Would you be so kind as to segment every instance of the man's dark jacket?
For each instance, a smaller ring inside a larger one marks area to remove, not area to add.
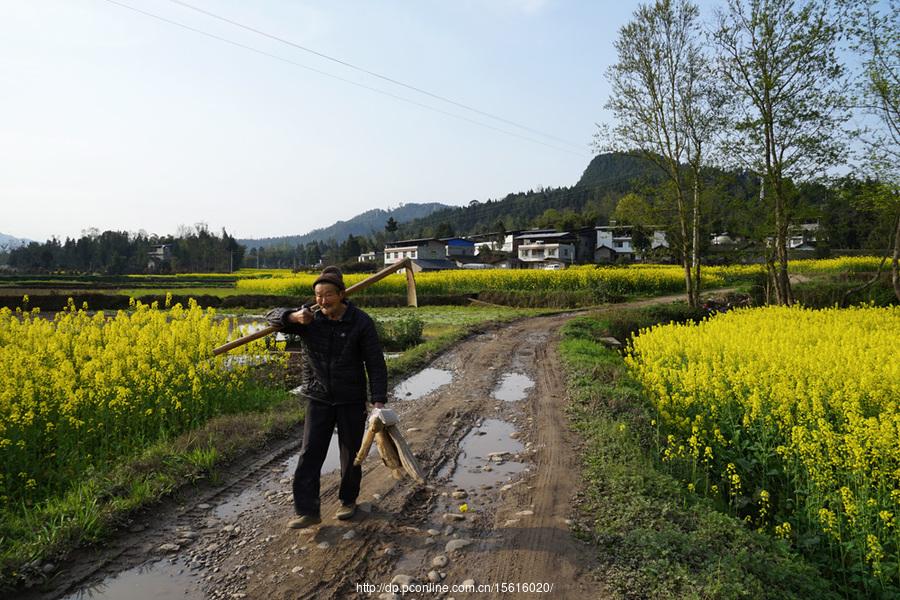
[[[341,319],[335,321],[324,316],[321,311],[315,313],[313,322],[308,325],[287,322],[288,315],[299,309],[277,309],[269,314],[269,322],[280,320],[283,333],[300,335],[302,343],[303,366],[301,381],[301,394],[314,401],[337,405],[344,404],[365,403],[367,397],[366,390],[367,373],[372,402],[387,402],[387,371],[382,349],[371,317],[347,301],[347,307]]]

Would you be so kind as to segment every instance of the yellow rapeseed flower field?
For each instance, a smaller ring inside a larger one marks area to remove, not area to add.
[[[421,273],[416,276],[418,292],[430,295],[464,295],[491,290],[516,292],[555,291],[582,291],[594,293],[599,298],[647,294],[676,293],[684,290],[684,273],[681,265],[668,265],[636,263],[620,266],[579,265],[562,270],[513,269],[455,270]],[[237,279],[236,288],[240,293],[306,296],[319,273],[293,273],[287,269],[243,269],[231,275]],[[821,260],[813,259],[790,261],[790,272],[813,274],[834,274],[858,271],[871,271],[877,269],[880,257],[864,256]],[[763,264],[748,265],[704,266],[702,270],[703,288],[750,282],[766,272]],[[392,275],[364,291],[362,295],[405,294],[405,276]],[[367,278],[370,274],[345,274],[345,282],[350,286]]]
[[[900,584],[900,533],[897,521],[900,505],[900,306],[818,310],[778,307],[739,310],[717,316],[698,324],[669,324],[645,330],[634,339],[626,362],[651,396],[657,410],[661,456],[693,491],[705,492],[729,504],[734,512],[758,528],[797,541],[828,538],[837,560],[866,566],[872,576]]]
[[[417,293],[432,295],[468,294],[491,290],[522,292],[591,291],[599,296],[665,293],[676,293],[684,289],[683,271],[679,266],[661,265],[646,265],[639,267],[598,267],[590,265],[553,271],[529,269],[450,270],[416,274]],[[308,295],[318,274],[299,274],[267,279],[238,279],[235,289],[248,294],[279,294],[301,296]],[[404,275],[391,275],[363,291],[362,294],[405,294],[406,280]],[[710,268],[704,275],[704,287],[722,286],[726,280],[719,271]],[[348,274],[343,277],[348,287],[368,277],[368,274]]]
[[[0,501],[33,501],[65,487],[89,468],[135,451],[151,442],[191,429],[214,415],[244,409],[254,401],[245,372],[263,350],[262,340],[243,347],[234,353],[245,358],[212,358],[212,349],[225,341],[236,324],[215,318],[214,309],[201,310],[192,300],[187,309],[178,304],[165,311],[136,302],[131,312],[120,311],[112,318],[78,309],[70,301],[69,308],[49,320],[32,313],[0,308],[0,451]]]

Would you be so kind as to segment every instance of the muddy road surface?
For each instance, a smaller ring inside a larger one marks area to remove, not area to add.
[[[296,439],[230,467],[218,483],[199,486],[136,518],[127,530],[99,548],[83,550],[58,569],[42,592],[25,593],[27,600],[169,599],[438,598],[601,598],[607,594],[591,574],[592,549],[572,536],[570,526],[579,478],[576,440],[566,424],[563,376],[556,350],[559,328],[570,316],[560,315],[523,320],[478,334],[456,345],[421,372],[398,384],[390,406],[399,413],[403,433],[429,477],[426,486],[392,478],[374,448],[366,461],[358,514],[350,521],[335,520],[338,486],[336,445],[329,451],[322,487],[322,524],[305,531],[285,527],[292,515],[291,480],[300,440]],[[390,584],[414,586],[402,596],[391,591]]]

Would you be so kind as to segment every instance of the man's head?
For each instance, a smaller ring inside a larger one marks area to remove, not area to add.
[[[343,310],[341,305],[345,297],[345,286],[340,269],[334,266],[328,266],[322,271],[320,275],[315,281],[313,285],[316,303],[320,306],[325,316],[330,318],[339,313]]]

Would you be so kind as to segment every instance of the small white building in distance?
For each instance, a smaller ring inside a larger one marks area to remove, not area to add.
[[[384,252],[378,251],[373,251],[364,253],[358,256],[358,262],[362,263],[365,262],[371,262],[376,263],[384,261]]]
[[[421,238],[423,239],[402,240],[386,243],[384,251],[384,264],[389,265],[406,258],[430,260],[440,260],[446,258],[446,247],[445,243],[435,238]]]
[[[518,258],[526,268],[549,269],[557,269],[564,268],[574,262],[576,249],[575,245],[577,241],[574,235],[569,232],[527,232],[517,236],[518,243]]]
[[[600,226],[596,227],[597,240],[594,258],[595,262],[611,262],[621,258],[632,261],[638,253],[633,241],[632,228],[628,226],[613,226]],[[669,247],[665,232],[660,230],[654,230],[650,237],[650,250]]]

